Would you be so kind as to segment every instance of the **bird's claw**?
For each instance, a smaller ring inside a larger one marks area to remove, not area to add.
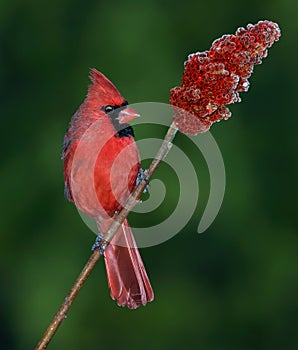
[[[108,245],[108,242],[101,236],[99,235],[98,234],[94,244],[92,246],[92,252],[95,252],[93,251],[98,250],[101,255],[104,255],[104,252]]]
[[[145,174],[145,170],[142,168],[141,167],[137,176],[136,182],[136,186],[138,186],[139,183],[144,180],[146,182],[146,186],[143,192],[144,193],[146,193],[147,192],[150,185],[149,180],[148,181]]]

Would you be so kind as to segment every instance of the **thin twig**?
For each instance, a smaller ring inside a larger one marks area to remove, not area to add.
[[[172,142],[178,129],[173,122],[169,128],[160,148],[157,153],[150,166],[144,173],[144,178],[136,187],[123,208],[115,217],[112,223],[104,235],[105,239],[105,245],[109,244],[123,222],[130,212],[138,202],[151,177],[156,170],[161,161],[166,157],[172,146]],[[66,297],[64,301],[43,335],[35,349],[36,350],[41,350],[46,349],[49,343],[62,323],[66,316],[78,293],[90,275],[94,267],[101,255],[99,250],[95,249]]]
[[[91,273],[95,265],[101,256],[100,252],[96,248],[93,252],[91,256],[73,285],[71,289],[65,298],[62,304],[43,335],[35,349],[36,350],[40,350],[45,349],[64,320],[66,319],[67,313],[72,304],[81,288],[84,284]]]
[[[136,187],[131,195],[126,202],[124,207],[114,219],[112,223],[106,232],[104,236],[106,241],[110,242],[129,213],[134,207],[137,203],[148,184],[149,180],[153,174],[156,170],[161,161],[166,157],[172,146],[172,142],[175,136],[178,129],[173,122],[170,126],[160,148],[155,156],[148,169],[144,173],[144,179]]]

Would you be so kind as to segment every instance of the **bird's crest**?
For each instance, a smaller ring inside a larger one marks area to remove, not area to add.
[[[92,83],[89,87],[88,94],[89,95],[95,94],[97,99],[98,97],[104,105],[107,104],[111,104],[120,105],[125,100],[120,93],[111,81],[101,73],[94,68],[91,68],[89,76]]]

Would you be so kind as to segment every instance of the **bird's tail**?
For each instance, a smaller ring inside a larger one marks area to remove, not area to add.
[[[117,300],[119,306],[126,306],[131,309],[135,309],[141,305],[146,305],[147,302],[151,302],[154,298],[154,294],[142,260],[134,239],[132,231],[126,219],[117,233],[116,240],[121,240],[121,245],[113,244],[116,241],[114,239],[105,251],[105,261],[107,274],[111,297]]]

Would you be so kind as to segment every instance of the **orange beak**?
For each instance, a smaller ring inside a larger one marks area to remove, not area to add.
[[[119,124],[124,124],[129,122],[139,117],[140,117],[140,113],[139,115],[136,111],[129,107],[126,107],[126,108],[120,111],[119,114],[118,118]]]

